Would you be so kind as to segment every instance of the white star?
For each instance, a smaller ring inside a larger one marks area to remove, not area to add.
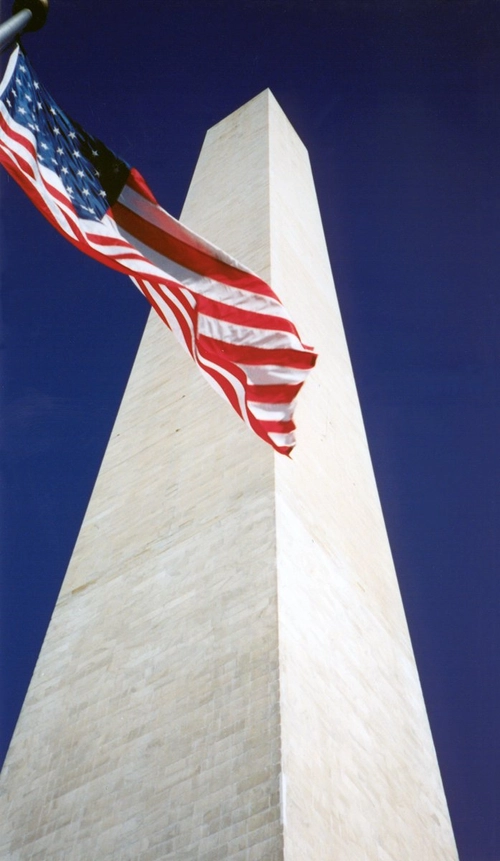
[[[42,103],[38,101],[37,103],[37,107],[40,111],[41,110],[43,106],[42,107]]]
[[[67,174],[69,172],[67,167],[62,167],[61,169],[61,173],[63,174]]]
[[[35,124],[35,128],[38,133],[40,130],[40,128],[38,124]]]
[[[17,84],[21,84],[22,83],[21,78],[17,76],[16,78],[16,82]]]
[[[13,88],[11,91],[11,94],[13,97],[17,97],[17,93]]]
[[[26,67],[24,65],[20,65],[19,67],[20,71],[26,72],[24,71],[26,71]]]
[[[83,188],[82,193],[84,196],[88,196],[90,193],[88,189],[84,189]]]
[[[33,84],[35,89],[38,90],[40,88],[40,84],[36,81],[34,81]]]
[[[26,101],[29,103],[33,102],[32,101],[32,98],[27,94],[25,94]]]
[[[56,136],[62,133],[58,127],[54,127],[53,129],[54,133]]]
[[[79,177],[83,177],[85,176],[85,172],[83,170],[79,170],[77,173],[77,174]]]
[[[64,151],[62,147],[60,147],[56,149],[57,154],[62,155],[64,154]]]
[[[33,130],[35,130],[35,125],[32,123],[28,123],[29,128]]]
[[[58,163],[56,159],[54,158],[52,158],[51,161],[55,164],[57,164]]]
[[[70,139],[74,139],[76,137],[76,133],[73,131],[71,131],[68,135],[68,136]]]
[[[93,156],[97,157],[99,154],[100,153],[96,150],[92,149],[91,152]]]
[[[56,115],[57,113],[57,112],[54,107],[50,107],[50,112],[52,115]]]
[[[102,189],[99,193],[99,196],[104,197],[106,197],[106,192],[103,190]]]
[[[47,150],[49,149],[48,145],[46,143],[42,142],[41,141],[40,145],[42,149]]]
[[[12,103],[11,102],[7,97],[6,102],[10,109],[12,107]]]
[[[73,189],[72,191],[71,187],[66,187],[67,194],[68,193],[71,197],[73,194]]]
[[[78,157],[80,157],[81,154],[80,153],[78,150],[74,150],[76,151],[73,151],[73,156]]]
[[[94,173],[96,177],[100,177],[100,172],[96,170],[95,169]]]
[[[25,113],[26,115],[26,109],[25,109],[22,107],[19,108],[19,113],[24,115]]]

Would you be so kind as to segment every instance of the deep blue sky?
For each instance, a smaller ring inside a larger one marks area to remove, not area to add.
[[[54,97],[73,117],[141,171],[161,203],[175,215],[179,215],[206,128],[269,86],[309,150],[375,469],[458,845],[462,861],[499,861],[499,663],[499,399],[500,3],[489,0],[373,0],[149,0],[145,3],[108,0],[53,0],[46,29],[25,39],[32,62]],[[2,742],[8,744],[87,503],[146,318],[148,306],[128,280],[78,253],[47,225],[6,175],[2,175],[0,228],[2,324],[1,672]],[[11,4],[1,3],[4,18]]]

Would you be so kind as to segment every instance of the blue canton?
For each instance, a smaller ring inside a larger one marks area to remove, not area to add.
[[[88,134],[60,109],[37,78],[26,57],[20,52],[12,77],[2,96],[2,101],[15,121],[31,131],[36,140],[38,162],[54,171],[60,178],[70,198],[78,216],[83,219],[99,221],[118,197],[130,172],[129,166],[110,151],[102,142]]]

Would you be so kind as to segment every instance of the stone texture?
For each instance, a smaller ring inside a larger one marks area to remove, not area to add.
[[[70,859],[283,861],[453,861],[457,856],[371,466],[306,152],[271,95],[265,92],[208,132],[184,208],[184,221],[270,280],[298,323],[303,339],[319,348],[320,362],[299,397],[299,443],[292,460],[277,456],[251,433],[207,384],[155,316],[150,318],[2,775],[0,786],[0,858],[21,861]]]

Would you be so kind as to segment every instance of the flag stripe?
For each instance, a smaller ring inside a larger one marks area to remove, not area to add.
[[[119,197],[119,202],[149,223],[160,228],[174,239],[186,246],[202,253],[211,259],[215,259],[233,269],[239,272],[243,271],[255,278],[258,277],[225,252],[209,243],[200,236],[169,214],[153,199],[145,196],[146,187],[143,179],[143,188],[137,193],[134,185],[143,178],[134,169],[129,176]],[[260,281],[267,295],[272,295],[272,289],[264,281]]]
[[[200,275],[162,255],[129,233],[122,227],[115,224],[116,228],[125,242],[138,250],[143,257],[156,267],[156,274],[159,278],[166,273],[175,280],[188,286],[191,292],[199,296],[206,296],[229,306],[233,305],[244,310],[248,310],[265,315],[271,315],[288,320],[288,314],[277,298],[269,297],[237,288]],[[153,266],[150,273],[153,274]]]
[[[240,305],[215,300],[205,295],[200,295],[198,299],[198,308],[200,313],[210,317],[218,319],[227,323],[233,323],[250,327],[274,330],[278,330],[296,335],[295,327],[290,319],[278,317],[274,314],[266,313],[260,311],[248,310]]]
[[[140,215],[124,206],[118,201],[112,208],[113,215],[118,225],[155,251],[183,266],[206,277],[234,286],[267,296],[272,294],[269,287],[255,276],[242,269],[240,270],[215,257],[211,256],[205,251],[191,245],[184,239],[173,237],[162,229],[162,210],[158,206],[160,226],[147,221]]]
[[[288,349],[292,346],[300,347],[300,343],[295,336],[281,331],[235,324],[199,313],[198,328],[199,335],[217,341],[227,343],[236,348],[249,348],[261,350],[266,353],[272,350]]]
[[[297,395],[301,387],[302,383],[290,384],[276,384],[254,385],[247,383],[247,391],[249,402],[255,403],[259,402],[266,403],[291,403]]]
[[[270,364],[283,365],[298,370],[309,370],[314,366],[315,354],[308,352],[301,353],[297,350],[284,348],[266,349],[246,345],[234,344],[218,339],[211,338],[201,334],[199,339],[211,353],[221,353],[228,360],[247,365],[265,365]]]

